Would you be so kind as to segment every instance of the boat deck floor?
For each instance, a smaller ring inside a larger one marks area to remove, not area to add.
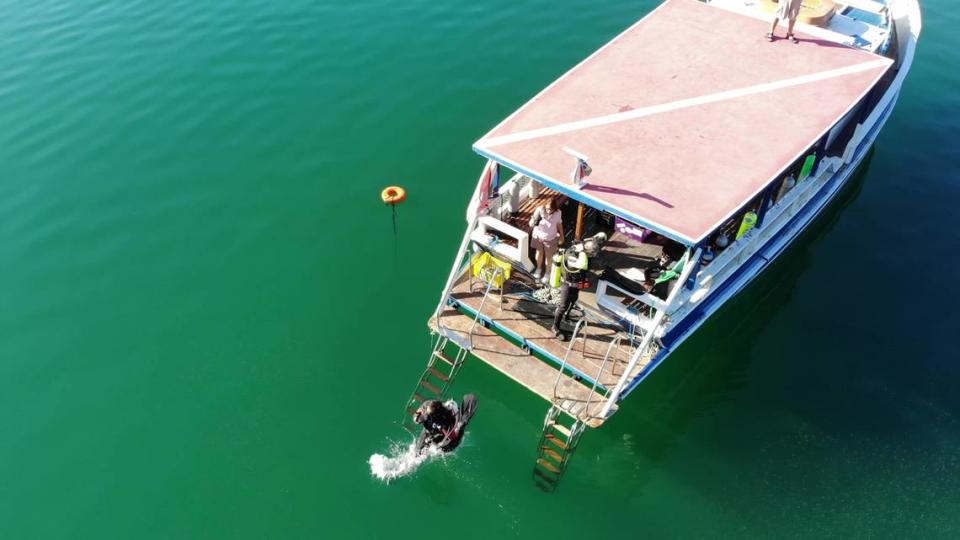
[[[566,375],[561,376],[557,370],[490,330],[478,324],[473,330],[471,354],[498,370],[537,395],[551,403],[557,402],[569,414],[583,421],[590,427],[599,427],[606,419],[599,417],[606,397]],[[441,315],[444,330],[459,342],[467,342],[474,319],[452,308],[448,308]],[[436,319],[431,318],[429,324],[432,330],[437,331]],[[614,405],[609,414],[616,411],[618,405]]]
[[[571,348],[569,341],[560,341],[551,330],[555,307],[533,299],[530,293],[542,286],[523,272],[516,272],[507,282],[503,296],[495,289],[483,303],[485,285],[478,280],[471,281],[466,271],[456,280],[449,297],[461,305],[460,309],[448,308],[441,315],[442,326],[459,342],[468,341],[470,330],[473,326],[473,345],[472,354],[548,401],[557,402],[572,416],[579,416],[593,428],[603,422],[598,416],[606,392],[613,389],[629,364],[637,343],[598,308],[595,295],[597,276],[606,266],[622,272],[630,268],[646,269],[664,254],[664,246],[654,241],[641,243],[614,232],[599,256],[591,261],[591,271],[594,275],[589,288],[580,292],[577,309],[587,320]],[[638,376],[652,359],[653,354],[647,354],[635,367],[629,379]],[[482,317],[494,323],[493,330],[480,324],[473,325],[474,315],[482,308]],[[603,362],[617,334],[622,338],[620,345],[612,350],[608,360]],[[560,365],[566,357],[565,372],[557,386]],[[562,325],[569,338],[574,324],[568,321]],[[431,318],[430,325],[436,331],[436,320]],[[600,386],[591,391],[594,380]]]
[[[553,320],[554,307],[534,300],[521,293],[511,293],[510,281],[500,306],[500,294],[494,290],[483,306],[482,315],[514,336],[522,339],[531,349],[550,359],[566,360],[567,368],[580,377],[597,382],[607,389],[612,389],[623,373],[634,351],[634,345],[618,327],[590,317],[582,329],[568,356],[566,352],[570,343],[558,339],[550,330]],[[484,290],[482,282],[474,281],[472,291],[467,276],[462,276],[454,286],[451,297],[475,314],[480,307]],[[613,350],[605,366],[603,361],[612,342],[617,334],[623,335],[621,345]],[[568,333],[572,331],[572,325],[568,321],[563,327]],[[635,369],[635,374],[643,366],[639,364]]]

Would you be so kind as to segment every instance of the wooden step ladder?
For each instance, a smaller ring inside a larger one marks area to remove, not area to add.
[[[554,405],[549,409],[545,419],[544,426],[538,446],[537,457],[533,470],[533,478],[536,485],[544,491],[551,492],[556,489],[578,445],[586,426],[584,422],[575,419],[564,413],[558,405]]]
[[[439,334],[434,333],[436,340],[425,368],[413,392],[407,401],[402,426],[414,435],[418,432],[417,427],[413,419],[413,415],[422,402],[429,400],[438,400],[442,401],[461,367],[468,353],[466,349],[456,346],[457,352],[452,356],[446,352],[449,339]]]

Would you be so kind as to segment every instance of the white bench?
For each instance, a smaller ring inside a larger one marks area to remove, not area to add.
[[[529,234],[491,216],[479,217],[477,226],[471,234],[471,239],[478,244],[484,246],[496,255],[520,265],[527,271],[532,271],[534,266],[529,257]],[[497,241],[495,236],[490,234],[491,230],[514,239],[517,245],[515,247],[501,241]]]

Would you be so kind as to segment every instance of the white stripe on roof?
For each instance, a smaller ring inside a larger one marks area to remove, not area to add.
[[[606,125],[696,106],[714,103],[835,78],[880,68],[885,68],[890,62],[886,59],[879,59],[845,67],[727,91],[636,109],[629,111],[596,117],[578,121],[560,124],[555,126],[519,132],[478,141],[475,145],[479,148],[490,148],[501,145]]]

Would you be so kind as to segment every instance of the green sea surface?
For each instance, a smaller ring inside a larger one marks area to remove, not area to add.
[[[958,351],[960,159],[960,17],[951,0],[924,0],[924,32],[914,67],[871,159],[825,215],[768,271],[713,318],[630,397],[603,429],[588,432],[558,492],[544,495],[530,478],[546,403],[477,360],[466,364],[452,392],[478,394],[481,405],[462,448],[388,486],[371,477],[367,458],[409,438],[397,422],[430,350],[425,320],[435,305],[465,224],[464,209],[484,161],[470,152],[471,143],[554,79],[654,7],[656,1],[288,1],[0,0],[0,538],[792,538],[956,538],[960,533],[960,355]],[[378,193],[389,183],[407,187],[410,199],[399,209],[397,237]]]

